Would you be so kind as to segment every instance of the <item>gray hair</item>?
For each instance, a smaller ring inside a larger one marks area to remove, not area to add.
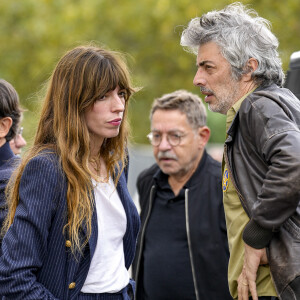
[[[277,39],[274,34],[270,31],[270,22],[262,17],[259,17],[256,11],[252,9],[248,9],[242,4],[238,2],[227,6],[222,10],[209,12],[191,20],[187,28],[183,31],[180,44],[188,51],[197,54],[199,46],[211,41],[216,43],[220,48],[222,55],[231,64],[233,79],[240,80],[243,74],[249,72],[246,67],[247,61],[251,58],[255,58],[258,62],[258,67],[252,74],[252,79],[259,85],[267,86],[274,83],[282,87],[284,80],[284,74],[282,70],[282,64],[277,49],[279,44]]]
[[[166,110],[178,110],[186,115],[187,119],[189,123],[193,129],[198,129],[198,128],[206,125],[206,109],[199,96],[189,92],[185,90],[178,90],[168,94],[165,94],[161,97],[154,100],[150,114],[150,120],[152,120],[152,117],[155,111],[159,109]]]

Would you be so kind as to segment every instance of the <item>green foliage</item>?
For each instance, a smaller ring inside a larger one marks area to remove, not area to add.
[[[15,86],[20,96],[23,107],[27,109],[23,123],[25,137],[31,141],[36,129],[41,100],[40,91],[43,85],[49,77],[56,63],[65,51],[77,45],[93,42],[128,54],[128,59],[135,85],[144,88],[136,94],[131,102],[130,108],[133,142],[140,143],[147,143],[146,136],[149,130],[149,112],[153,99],[169,92],[183,88],[199,94],[199,89],[193,86],[192,81],[196,69],[195,65],[196,57],[184,51],[179,44],[180,34],[191,18],[198,16],[211,9],[219,9],[232,2],[223,0],[209,1],[181,0],[54,0],[15,0],[0,2],[0,24],[1,36],[0,51],[1,55],[0,68],[0,77],[6,79]],[[280,40],[280,51],[282,56],[284,69],[287,70],[290,56],[292,52],[300,50],[300,8],[298,0],[251,0],[242,3],[249,4],[272,23],[274,32]],[[212,130],[211,142],[223,143],[225,135],[225,117],[219,114],[208,112],[208,124]]]

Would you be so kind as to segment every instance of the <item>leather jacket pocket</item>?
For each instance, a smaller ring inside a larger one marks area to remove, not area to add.
[[[300,296],[296,294],[300,291],[295,290],[293,282],[297,277],[299,281],[300,271],[300,228],[297,223],[298,215],[296,215],[296,220],[292,217],[287,220],[274,235],[269,246],[269,263],[272,277],[278,294],[282,300],[300,299]],[[291,298],[290,295],[295,295],[299,296],[299,298]]]

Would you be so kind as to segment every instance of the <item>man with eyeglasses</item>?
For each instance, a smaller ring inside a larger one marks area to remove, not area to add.
[[[137,187],[141,209],[141,219],[142,225],[138,240],[136,256],[133,267],[133,274],[136,281],[136,300],[182,300],[197,299],[224,300],[231,299],[229,292],[227,280],[227,269],[229,256],[224,211],[222,202],[221,175],[221,165],[206,152],[205,147],[209,139],[210,131],[206,124],[206,110],[201,100],[198,96],[184,90],[179,90],[155,100],[150,114],[151,130],[148,137],[153,147],[153,153],[157,163],[145,170],[138,176]]]
[[[20,155],[22,151],[22,148],[26,146],[27,143],[24,137],[23,136],[23,127],[20,127],[15,137],[9,142],[11,149],[15,155]]]
[[[6,81],[0,78],[0,230],[1,230],[3,222],[6,216],[7,211],[7,207],[5,199],[5,188],[10,177],[14,169],[19,162],[18,156],[15,156],[10,146],[9,142],[15,138],[18,133],[19,124],[21,119],[22,113],[22,109],[20,108],[18,95],[16,91],[12,85]],[[0,237],[0,245],[2,240]]]

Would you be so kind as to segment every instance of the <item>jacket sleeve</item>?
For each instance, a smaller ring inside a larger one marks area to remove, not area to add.
[[[252,108],[247,117],[250,123],[249,129],[251,130],[254,142],[257,150],[267,166],[267,171],[265,175],[261,189],[258,193],[256,201],[252,209],[252,218],[245,228],[243,236],[245,242],[249,245],[255,248],[262,248],[268,245],[274,232],[290,217],[294,214],[299,203],[300,195],[299,187],[300,185],[300,132],[298,126],[287,115],[279,105],[272,101],[268,101],[268,105],[264,105],[264,99],[260,99]]]
[[[45,157],[35,157],[27,164],[21,178],[19,190],[19,203],[16,209],[14,220],[3,239],[2,250],[2,255],[0,259],[0,294],[5,296],[10,299],[35,299],[52,300],[56,299],[37,279],[37,274],[42,265],[43,260],[47,253],[47,239],[52,217],[55,210],[55,198],[57,197],[59,168],[49,159]]]

